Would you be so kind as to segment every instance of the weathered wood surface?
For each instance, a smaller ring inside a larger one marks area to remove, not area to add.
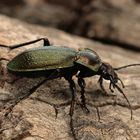
[[[71,98],[71,94],[68,83],[63,78],[54,80],[47,81],[36,90],[33,88],[39,83],[44,80],[44,78],[32,79],[23,78],[12,84],[5,83],[4,88],[0,88],[0,139],[5,140],[22,140],[20,139],[29,140],[70,140],[74,139],[81,140],[92,140],[96,139],[107,140],[123,140],[127,139],[135,140],[139,140],[140,136],[140,67],[134,67],[118,71],[120,77],[124,82],[126,87],[124,90],[132,105],[133,111],[133,120],[130,120],[130,110],[125,100],[121,94],[115,91],[116,96],[104,96],[97,83],[98,79],[98,76],[86,78],[86,99],[87,105],[90,110],[90,114],[86,114],[79,105],[76,106],[73,118],[73,129],[70,125],[70,120],[69,111]],[[126,50],[125,49],[117,48],[117,46],[110,46],[95,42],[75,36],[70,35],[64,32],[51,28],[43,28],[38,26],[25,24],[19,21],[8,18],[4,16],[0,15],[0,44],[7,44],[7,45],[20,43],[42,37],[48,37],[52,44],[62,45],[77,49],[86,47],[94,49],[99,54],[103,60],[108,62],[115,67],[133,63],[140,63],[140,57],[139,53]],[[0,57],[12,58],[20,52],[27,48],[42,46],[41,42],[37,44],[14,50],[9,52],[6,48],[0,48]],[[18,102],[18,100],[29,93],[33,93],[29,97]],[[100,122],[98,121],[97,108],[99,109],[101,119]],[[80,95],[78,85],[77,88],[78,98]],[[15,105],[10,112],[9,108],[11,105]],[[108,85],[105,81],[105,88],[108,89]],[[1,66],[7,62],[3,61],[2,60]],[[58,111],[57,119],[56,116],[56,111]],[[109,94],[113,94],[108,90],[107,90]],[[75,83],[77,78],[73,77],[75,81]],[[5,114],[9,112],[9,115]],[[1,74],[0,78],[2,78]]]

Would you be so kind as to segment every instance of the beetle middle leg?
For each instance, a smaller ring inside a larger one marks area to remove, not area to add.
[[[72,78],[67,78],[69,79],[65,78],[69,83],[70,88],[72,93],[72,98],[71,102],[70,111],[69,113],[71,117],[73,116],[75,103],[76,101],[76,87],[74,81],[73,82]]]
[[[83,78],[79,77],[78,78],[78,85],[79,85],[81,89],[80,94],[81,92],[81,99],[82,105],[81,103],[82,108],[86,108],[85,109],[88,114],[90,112],[86,105],[86,101],[84,93],[85,93],[85,82]]]
[[[28,45],[33,44],[42,40],[43,40],[43,46],[50,46],[50,43],[48,39],[46,38],[41,38],[27,42],[22,43],[14,45],[8,45],[10,46],[6,45],[0,44],[1,47],[9,48],[10,50],[18,48],[24,46]]]

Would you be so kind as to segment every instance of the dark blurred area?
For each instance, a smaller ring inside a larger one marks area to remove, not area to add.
[[[77,17],[77,12],[76,14],[75,9],[78,9],[78,3],[74,0],[73,0],[68,4],[69,3],[65,0],[64,1],[58,0],[54,1],[56,0],[6,0],[8,1],[2,0],[4,1],[0,1],[0,12],[3,14],[5,14],[12,17],[17,18],[30,23],[39,24],[45,26],[50,26],[64,30],[69,30],[69,28],[74,21],[75,21]]]
[[[44,26],[48,26],[60,29],[70,33],[82,36],[108,44],[113,44],[138,51],[140,51],[140,38],[139,40],[140,34],[140,0],[82,0],[70,0],[72,1],[64,0],[0,0],[0,13],[12,17],[31,23],[40,25]]]

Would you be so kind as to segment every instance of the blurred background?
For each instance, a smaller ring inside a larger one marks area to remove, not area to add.
[[[94,40],[109,44],[114,44],[118,46],[122,47],[136,51],[140,51],[140,0],[82,0],[69,0],[71,1],[65,0],[0,0],[0,13],[15,18],[22,20],[29,23],[36,24],[43,26],[48,26],[60,29],[70,33],[85,37]]]

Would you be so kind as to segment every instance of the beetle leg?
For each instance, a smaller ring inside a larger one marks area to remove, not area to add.
[[[84,93],[85,93],[85,85],[86,87],[84,79],[80,77],[78,77],[78,85],[79,85],[81,89],[80,93],[81,91],[81,99],[82,105],[81,103],[82,108],[85,108],[87,113],[89,113],[90,112],[88,108],[86,106],[86,101]]]
[[[100,85],[100,87],[105,94],[105,95],[109,95],[108,94],[103,85],[103,77],[101,75],[98,81]]]
[[[70,111],[69,113],[71,117],[73,116],[74,108],[76,100],[76,87],[74,81],[73,82],[72,78],[68,79],[67,79],[69,83],[70,88],[72,93],[72,98],[71,102]]]
[[[123,82],[120,78],[117,79],[121,82],[122,88],[125,88],[125,86]]]
[[[11,61],[9,59],[5,58],[1,57],[3,58],[0,58],[0,61],[4,60],[7,61]]]
[[[43,40],[43,46],[50,46],[50,43],[48,39],[46,38],[41,38],[27,42],[14,45],[8,46],[9,45],[4,45],[0,44],[1,47],[9,48],[10,50],[18,48],[23,46],[32,44],[40,41]]]
[[[109,88],[113,94],[114,90],[112,88],[112,83],[110,82]]]
[[[101,123],[100,119],[101,121],[100,113],[98,107],[95,106],[97,113],[99,123],[100,121]]]

